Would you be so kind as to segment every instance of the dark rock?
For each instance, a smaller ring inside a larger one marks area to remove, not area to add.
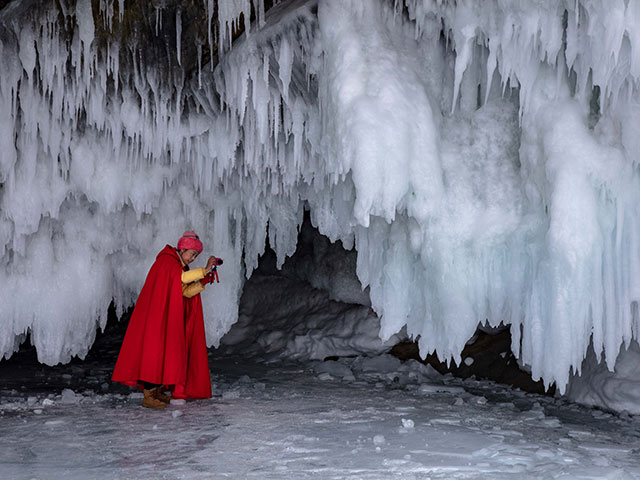
[[[389,353],[402,360],[414,359],[430,365],[442,374],[450,373],[455,376],[463,378],[468,378],[473,376],[478,379],[485,379],[512,386],[528,392],[554,396],[555,392],[555,384],[546,391],[542,381],[534,381],[529,373],[520,368],[517,360],[511,351],[511,334],[507,328],[495,334],[489,334],[478,330],[471,341],[464,347],[461,357],[463,361],[460,365],[456,365],[452,362],[448,365],[438,359],[436,355],[430,354],[423,360],[419,354],[417,342],[403,342],[394,346]],[[466,358],[472,358],[473,362],[465,363]]]

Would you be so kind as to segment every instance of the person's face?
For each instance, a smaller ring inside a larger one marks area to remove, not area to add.
[[[188,265],[194,261],[198,255],[199,254],[197,250],[191,249],[182,249],[184,250],[180,250],[180,255],[185,264]]]

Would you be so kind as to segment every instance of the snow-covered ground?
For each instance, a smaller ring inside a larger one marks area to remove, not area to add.
[[[56,371],[57,380],[68,385],[62,394],[53,394],[45,385],[0,390],[0,479],[25,479],[327,479],[632,479],[640,477],[640,418],[619,416],[570,404],[562,400],[525,393],[491,383],[443,377],[430,368],[413,361],[402,363],[387,355],[320,362],[260,364],[238,357],[212,358],[214,398],[170,406],[161,412],[141,408],[140,393],[113,385],[102,386],[109,368],[69,366]],[[42,379],[55,382],[50,373]]]

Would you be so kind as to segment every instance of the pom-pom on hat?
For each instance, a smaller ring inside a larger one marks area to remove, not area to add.
[[[199,253],[201,253],[203,249],[203,245],[198,236],[194,231],[185,231],[182,236],[179,240],[177,244],[177,249],[180,250],[187,249],[191,249],[195,250]]]

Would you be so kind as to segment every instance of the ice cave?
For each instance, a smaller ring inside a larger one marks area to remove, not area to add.
[[[113,401],[125,391],[115,391],[84,363],[97,348],[116,349],[146,275],[158,252],[190,228],[198,232],[207,251],[225,259],[218,284],[202,297],[207,344],[212,354],[261,359],[254,368],[294,361],[314,363],[317,376],[360,382],[357,372],[393,372],[391,386],[442,374],[431,369],[434,364],[458,373],[475,362],[464,350],[482,335],[508,335],[499,353],[544,393],[530,411],[539,412],[544,401],[586,406],[618,423],[640,413],[640,0],[0,0],[0,421],[43,409],[41,397],[18,392],[19,372],[74,371]],[[232,471],[218,477],[185,473],[167,478],[312,478],[396,478],[362,471],[288,470]],[[601,456],[589,473],[562,469],[541,478],[636,478],[640,464],[616,465],[615,455],[633,450],[596,450]],[[23,472],[16,456],[0,454],[0,478],[54,478],[67,470]],[[406,469],[385,466],[410,478],[476,478],[467,471]],[[398,359],[397,345],[412,345],[413,375]],[[387,433],[370,437],[376,453],[390,447]],[[82,470],[76,478],[111,478],[103,471]],[[418,426],[403,417],[400,433],[414,435]],[[68,388],[54,402],[78,406]],[[477,478],[510,478],[518,469],[492,477],[481,466]],[[625,426],[628,438],[640,438],[638,425]],[[250,392],[269,391],[270,385],[255,381]],[[136,470],[137,478],[151,478],[155,470]],[[242,399],[248,388],[238,373],[239,390]],[[476,404],[462,395],[454,405]],[[380,378],[368,392],[385,387]],[[97,344],[111,333],[108,348]],[[446,395],[466,390],[449,386]],[[594,433],[568,435],[572,441]]]

